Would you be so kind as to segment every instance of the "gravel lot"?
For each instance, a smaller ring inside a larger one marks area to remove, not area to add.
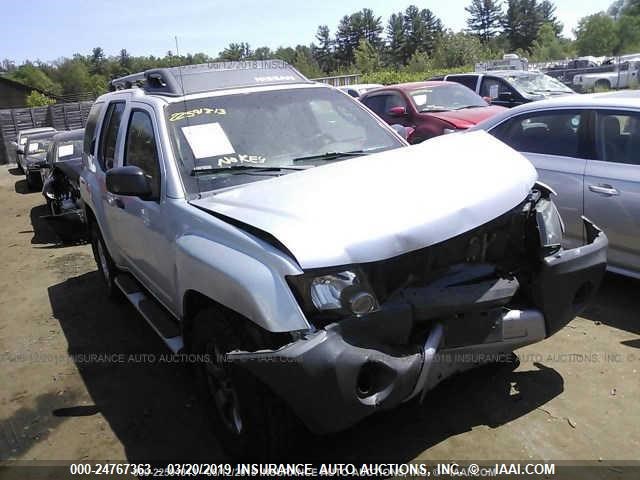
[[[226,458],[203,420],[204,413],[195,398],[188,367],[158,360],[169,352],[131,306],[107,301],[88,245],[60,246],[42,218],[46,212],[40,192],[27,193],[24,177],[6,166],[0,166],[0,423],[0,460],[19,459],[125,460],[129,462],[195,460],[217,462]],[[421,406],[415,402],[368,419],[348,431],[328,437],[310,438],[304,450],[320,460],[409,462],[414,459],[488,460],[549,459],[616,460],[637,459],[640,445],[640,282],[608,274],[594,305],[550,340],[519,350],[520,367],[498,366],[485,367],[448,380],[429,395]],[[91,353],[113,358],[115,354],[137,355],[138,362],[88,362]],[[155,355],[156,362],[145,361]]]

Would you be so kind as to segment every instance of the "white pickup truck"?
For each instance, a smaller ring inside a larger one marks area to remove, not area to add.
[[[573,84],[582,91],[596,88],[600,89],[627,88],[638,82],[638,71],[640,68],[640,61],[628,61],[619,64],[614,71],[574,75]]]

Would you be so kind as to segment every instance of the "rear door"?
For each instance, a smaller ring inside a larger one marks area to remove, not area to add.
[[[586,110],[561,110],[554,110],[529,112],[507,120],[492,129],[490,133],[527,157],[537,169],[540,181],[548,185],[559,194],[554,200],[565,223],[566,231],[565,238],[568,246],[576,246],[583,242],[583,227],[581,217],[583,213],[583,183],[587,160],[593,156],[592,114]]]
[[[601,110],[596,113],[596,130],[597,158],[587,162],[584,190],[585,215],[605,231],[609,239],[608,264],[615,270],[623,270],[636,276],[640,275],[640,112],[620,110]]]

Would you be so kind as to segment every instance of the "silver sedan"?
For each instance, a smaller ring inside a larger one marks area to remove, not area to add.
[[[564,220],[566,229],[565,237],[569,246],[581,245],[584,235],[581,216],[586,216],[605,231],[609,239],[608,270],[640,279],[640,91],[620,91],[610,93],[569,96],[530,103],[504,112],[474,127],[485,130],[523,154],[533,163],[539,174],[539,179],[554,189],[559,195],[554,199]]]

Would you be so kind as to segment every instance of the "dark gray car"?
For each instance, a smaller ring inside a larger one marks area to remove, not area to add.
[[[22,151],[22,162],[20,166],[25,175],[28,187],[32,190],[41,188],[42,182],[40,170],[46,163],[46,156],[48,148],[56,131],[47,132],[30,135],[27,140]]]

